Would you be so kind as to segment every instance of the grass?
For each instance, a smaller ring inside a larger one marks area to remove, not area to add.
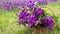
[[[18,25],[18,21],[16,20],[18,20],[17,15],[19,12],[17,11],[11,12],[7,11],[5,12],[1,12],[1,9],[0,11],[0,34],[27,34],[29,31],[23,26],[22,25]],[[59,17],[59,19],[57,20],[60,20],[60,5],[48,5],[48,7],[49,7],[53,10],[55,15]],[[51,32],[46,32],[49,34],[60,34],[60,21],[57,22],[56,25],[57,23],[57,27],[55,28],[56,29]]]

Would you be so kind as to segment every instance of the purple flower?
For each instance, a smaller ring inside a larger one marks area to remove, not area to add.
[[[33,8],[35,7],[34,3],[29,3],[31,4],[27,3],[30,5],[26,5],[28,6],[26,7]]]
[[[30,8],[34,8],[35,7],[35,3],[34,5],[35,1],[31,0],[26,3],[29,5],[26,5]]]
[[[23,23],[27,21],[27,16],[30,14],[28,13],[24,10],[21,12],[20,13],[18,17],[20,22]]]
[[[20,6],[22,4],[19,2],[13,2],[14,6]]]
[[[46,16],[45,20],[51,23],[48,23],[52,25],[54,25],[52,23],[54,23],[54,18],[50,16]]]
[[[44,14],[44,13],[43,9],[39,8],[34,8],[34,11],[32,13],[34,16],[39,17],[39,16]]]
[[[19,18],[22,19],[30,14],[28,13],[24,10],[21,12],[20,13]]]
[[[48,0],[37,0],[40,5],[48,4]]]
[[[53,25],[54,25],[54,19],[50,16],[46,16],[45,19],[41,19],[41,21],[40,25],[41,23],[40,27],[42,24],[42,27],[46,27],[50,30],[51,30]]]
[[[31,15],[25,11],[23,9],[22,13],[21,11],[20,14],[18,18],[19,18],[19,20],[22,24],[27,23],[29,23],[31,25],[36,24],[37,18],[36,17]]]
[[[21,4],[22,8],[23,8],[27,10],[31,9],[27,7],[28,6],[22,5]]]
[[[13,9],[12,8],[12,3],[10,2],[3,2],[3,5],[4,9],[9,10]]]
[[[27,17],[23,17],[25,18],[19,20],[19,22],[21,22],[23,24],[27,22]]]
[[[26,1],[22,3],[21,2],[21,7],[22,5],[29,8],[34,8],[35,6],[35,4],[34,4],[36,0],[28,0]]]
[[[28,16],[28,21],[31,26],[36,24],[37,20],[38,19],[34,16]]]
[[[54,25],[54,18],[49,16],[46,16],[45,20],[46,20],[48,24],[47,28],[51,30],[53,25]]]

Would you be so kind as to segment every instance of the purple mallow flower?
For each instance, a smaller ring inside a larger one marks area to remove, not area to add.
[[[31,26],[35,24],[36,24],[37,20],[38,19],[34,16],[28,16],[28,21]]]
[[[12,10],[12,3],[10,2],[3,2],[3,5],[4,9],[8,10]]]
[[[51,30],[53,25],[54,25],[54,18],[50,16],[46,16],[43,20],[42,18],[41,21],[40,26],[42,27],[46,27],[50,30]]]
[[[19,2],[13,2],[14,6],[21,6],[21,3]]]
[[[19,18],[22,19],[30,14],[24,10],[20,13]]]
[[[21,6],[24,6],[24,9],[26,7],[30,8],[34,8],[35,6],[35,0],[28,0],[26,1],[22,3],[21,2]]]
[[[35,1],[31,1],[33,0],[27,2],[27,7],[32,8],[36,7],[35,6],[35,3],[34,5]]]
[[[37,2],[41,5],[48,4],[48,0],[37,0]]]
[[[27,16],[30,14],[28,13],[24,10],[23,10],[18,17],[20,22],[23,23],[27,21]]]
[[[25,23],[29,23],[31,25],[36,24],[37,18],[36,17],[31,15],[27,12],[23,10],[24,11],[20,12],[19,17],[18,17],[20,22],[23,24]]]
[[[46,16],[45,20],[46,20],[48,24],[47,28],[51,30],[53,25],[54,25],[54,18],[49,16]]]
[[[38,18],[39,16],[44,14],[44,13],[43,9],[39,8],[34,8],[34,11],[31,13]]]
[[[27,7],[28,6],[22,5],[21,6],[22,8],[27,10],[31,9]]]

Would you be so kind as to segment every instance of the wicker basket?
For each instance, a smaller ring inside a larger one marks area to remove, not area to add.
[[[43,33],[49,34],[45,32],[49,31],[51,31],[46,28],[34,28],[32,29],[35,34],[45,34]],[[56,27],[56,23],[53,27],[52,25],[52,30],[56,30],[54,28]]]
[[[47,31],[50,31],[46,28],[37,28],[33,27],[33,32],[36,34],[42,34]],[[53,11],[49,8],[45,6],[40,8],[46,8],[50,9],[53,15],[54,16],[55,16]],[[52,29],[53,31],[56,26],[55,22],[53,26],[52,25]],[[48,34],[47,32],[46,34]]]

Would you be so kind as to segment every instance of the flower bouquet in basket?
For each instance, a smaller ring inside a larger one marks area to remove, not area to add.
[[[49,7],[46,7],[46,6],[36,7],[36,6],[31,8],[31,6],[30,7],[28,6],[29,9],[24,9],[19,13],[18,19],[19,19],[19,24],[21,24],[24,25],[26,28],[32,28],[33,32],[36,32],[36,34],[39,34],[41,32],[49,30],[50,31],[53,30],[56,27],[56,24],[55,24],[55,15],[54,15],[54,12]],[[46,8],[51,11],[50,12],[49,13],[47,13],[48,11],[45,11],[44,8]],[[53,14],[50,14],[50,12]],[[34,5],[34,4],[33,4]],[[49,14],[50,14],[50,15]]]

